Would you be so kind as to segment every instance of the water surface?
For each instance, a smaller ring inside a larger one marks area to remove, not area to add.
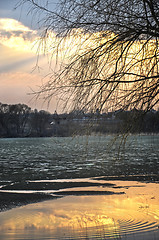
[[[159,136],[137,136],[129,137],[124,145],[121,145],[121,137],[115,141],[115,136],[98,136],[67,138],[36,138],[14,139],[0,139],[0,191],[15,192],[41,192],[54,195],[60,194],[61,198],[40,203],[32,204],[0,213],[0,240],[33,239],[75,239],[126,239],[131,240],[138,239],[155,240],[159,239],[159,187],[158,183],[159,147]],[[122,179],[125,180],[136,180],[134,181],[118,181]],[[114,182],[113,179],[119,179]]]
[[[36,138],[14,139],[0,139],[0,181],[18,181],[46,179],[73,178],[81,178],[98,176],[137,175],[158,175],[159,155],[159,136],[140,136],[130,136],[127,140],[125,145],[121,146],[119,141],[120,137],[114,144],[115,136],[98,136],[67,138]]]
[[[32,204],[5,212],[0,214],[0,240],[33,239],[69,239],[73,240],[80,239],[132,239],[157,240],[159,236],[159,197],[158,184],[152,183],[144,184],[146,183],[132,182],[114,181],[113,184],[121,187],[121,189],[125,191],[125,195],[87,196],[69,196],[56,200],[51,200],[36,204]]]

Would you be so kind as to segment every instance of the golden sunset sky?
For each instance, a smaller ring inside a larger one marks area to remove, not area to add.
[[[43,79],[49,71],[48,58],[42,54],[40,56],[38,64],[39,64],[40,68],[36,67],[37,61],[37,57],[38,39],[40,35],[38,30],[35,25],[33,27],[33,21],[29,15],[26,14],[28,10],[26,4],[25,7],[26,9],[20,7],[15,10],[16,3],[19,1],[15,0],[5,0],[7,1],[0,0],[0,67],[0,102],[3,103],[12,104],[23,103],[28,105],[33,108],[49,110],[50,112],[54,112],[56,108],[56,101],[53,99],[48,108],[48,104],[39,99],[36,102],[33,98],[32,92],[38,90],[43,81]]]

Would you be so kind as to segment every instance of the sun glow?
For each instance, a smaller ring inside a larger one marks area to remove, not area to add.
[[[5,37],[6,38],[2,38],[0,41],[0,43],[1,43],[6,46],[10,48],[17,49],[20,51],[25,52],[33,52],[32,47],[33,49],[33,43],[29,41],[27,41],[20,37],[12,37],[8,39]]]

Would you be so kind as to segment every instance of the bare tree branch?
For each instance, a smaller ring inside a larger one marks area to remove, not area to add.
[[[43,16],[42,26],[45,28],[43,39],[47,39],[51,31],[56,34],[56,41],[52,42],[54,50],[61,61],[60,54],[65,52],[63,62],[60,63],[59,71],[52,73],[48,82],[40,88],[38,94],[46,94],[49,99],[57,93],[60,99],[64,97],[66,103],[72,103],[72,108],[82,108],[88,110],[94,110],[97,108],[101,110],[115,109],[120,108],[127,109],[131,109],[135,107],[146,111],[158,104],[159,94],[159,50],[158,46],[159,32],[159,1],[155,0],[91,0],[59,0],[53,9],[51,3],[54,1],[23,0],[22,4],[29,3],[31,7],[31,11]]]

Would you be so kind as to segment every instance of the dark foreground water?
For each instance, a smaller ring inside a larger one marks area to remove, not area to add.
[[[100,137],[96,136],[86,137],[64,138],[38,138],[16,139],[0,139],[0,192],[30,193],[39,192],[59,197],[55,200],[51,200],[20,207],[4,212],[0,212],[0,240],[29,240],[34,239],[38,240],[42,239],[63,240],[69,239],[73,240],[80,239],[101,239],[150,240],[155,240],[159,239],[159,186],[158,182],[159,148],[159,136],[143,136],[130,136],[122,146],[121,142],[121,138],[115,140],[115,136]]]

